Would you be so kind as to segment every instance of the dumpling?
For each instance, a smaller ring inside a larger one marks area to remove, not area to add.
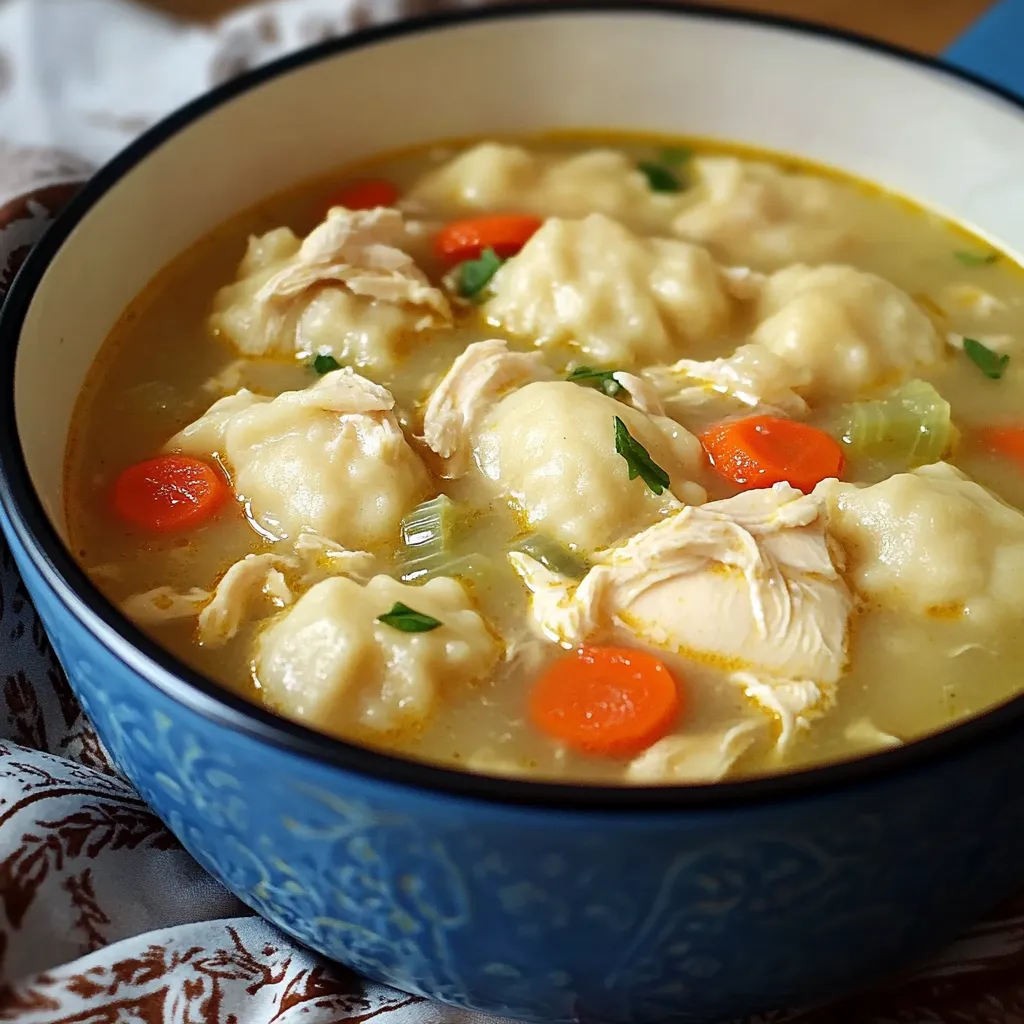
[[[648,416],[596,390],[563,381],[541,381],[526,385],[499,401],[476,435],[475,460],[480,470],[519,508],[525,524],[575,550],[589,551],[604,547],[654,522],[683,502],[700,503],[707,495],[696,482],[705,457],[696,438],[672,420]],[[660,496],[653,493],[641,478],[630,479],[628,463],[616,450],[615,417],[621,418],[631,436],[645,448],[653,461],[669,475],[670,485]]]
[[[569,647],[615,633],[728,672],[730,680],[782,721],[779,743],[787,743],[795,731],[834,703],[836,683],[845,669],[853,599],[839,571],[837,555],[826,534],[823,498],[804,495],[785,483],[700,506],[683,508],[616,547],[592,556],[593,567],[580,583],[561,577],[523,553],[511,552],[509,560],[532,594],[532,615],[547,637]]]
[[[307,531],[353,549],[373,548],[397,537],[401,518],[430,492],[431,486],[425,467],[407,441],[392,411],[395,402],[390,392],[345,368],[328,374],[306,390],[286,392],[273,399],[243,391],[214,403],[205,415],[168,441],[167,450],[219,455],[230,471],[234,487],[261,533],[275,539],[295,538]]]
[[[957,618],[987,626],[1020,619],[1024,612],[1024,516],[947,463],[934,463],[867,487],[827,479],[814,492],[827,501],[830,531],[845,548],[849,578],[858,594],[883,606],[946,619]]]
[[[839,258],[852,239],[856,222],[857,198],[849,187],[823,178],[797,173],[786,173],[769,164],[726,157],[694,157],[687,169],[697,179],[695,188],[686,193],[691,201],[674,220],[673,230],[679,236],[708,246],[720,260],[772,270],[794,262],[822,262]]]
[[[514,258],[508,261],[491,280],[492,297],[483,307],[489,321],[540,346],[572,344],[601,364],[664,362],[674,358],[692,341],[712,339],[727,331],[734,306],[728,279],[704,249],[674,239],[640,239],[620,223],[595,213],[581,220],[549,219]]]
[[[679,194],[653,192],[645,176],[624,153],[607,149],[596,149],[569,156],[533,153],[519,146],[487,142],[468,149],[418,181],[409,192],[406,208],[448,216],[484,211],[532,213],[544,217],[583,217],[592,212],[600,212],[641,229],[666,228],[682,202]]]
[[[387,576],[376,576],[363,586],[343,577],[330,578],[314,586],[259,636],[252,665],[267,702],[282,714],[333,734],[343,734],[359,728],[381,733],[424,726],[445,696],[486,677],[501,658],[501,647],[457,580],[438,577],[421,586],[407,586]],[[399,602],[442,623],[427,632],[407,632],[378,620]]]
[[[762,345],[748,344],[738,347],[731,356],[706,361],[680,360],[671,365],[649,367],[640,374],[654,389],[669,412],[674,414],[699,409],[719,399],[729,399],[739,408],[756,409],[763,412],[776,411],[787,416],[797,418],[807,413],[807,405],[797,392],[811,382],[811,372],[805,367],[796,367]]]
[[[209,324],[214,335],[225,339],[245,356],[307,356],[314,353],[330,353],[343,362],[358,365],[390,365],[402,336],[450,323],[451,311],[444,293],[433,286],[402,247],[408,239],[402,215],[392,208],[355,212],[336,206],[302,243],[287,227],[251,240],[236,282],[218,291]]]
[[[830,265],[815,267],[796,265],[772,275],[763,289],[758,308],[758,325],[751,338],[795,367],[810,372],[810,382],[797,389],[810,402],[830,399],[849,400],[882,385],[895,385],[931,367],[944,356],[944,344],[929,318],[905,292],[878,276],[848,266]]]

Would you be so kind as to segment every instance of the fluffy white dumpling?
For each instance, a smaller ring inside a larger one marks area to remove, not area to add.
[[[845,548],[849,578],[858,594],[885,607],[944,618],[961,618],[984,625],[1020,620],[1024,612],[1024,516],[947,463],[935,463],[866,487],[829,480],[820,484],[815,493],[827,499],[830,531]]]
[[[408,193],[408,208],[446,215],[496,210],[536,214],[540,216],[583,217],[592,212],[600,212],[639,227],[667,226],[682,203],[680,194],[652,192],[646,177],[624,153],[607,149],[596,149],[570,156],[533,153],[519,146],[487,142],[473,147],[420,179]]]
[[[549,219],[518,254],[501,268],[490,283],[494,296],[483,307],[490,321],[539,345],[571,344],[603,364],[664,362],[677,356],[691,341],[716,338],[728,328],[733,308],[728,279],[704,249],[676,240],[639,238],[620,223],[596,213],[581,220]]]
[[[701,503],[707,495],[696,482],[704,456],[698,440],[671,419],[648,416],[598,391],[563,381],[530,383],[499,401],[477,436],[475,456],[479,467],[520,509],[527,524],[572,548],[588,551],[608,545],[652,523],[683,502]],[[615,417],[621,418],[630,433],[670,477],[670,489],[656,496],[640,478],[629,480],[627,461],[615,451]]]
[[[616,633],[730,673],[730,680],[781,721],[780,745],[787,743],[797,729],[835,702],[835,686],[845,667],[853,599],[838,570],[836,554],[826,535],[823,499],[779,484],[698,507],[687,507],[629,539],[625,544],[593,555],[594,566],[580,583],[559,576],[526,555],[513,551],[508,558],[532,594],[532,614],[545,635],[568,647]]]
[[[407,441],[392,411],[395,402],[389,391],[346,369],[327,374],[306,390],[284,393],[273,399],[243,391],[216,402],[205,415],[172,438],[166,448],[196,454],[218,454],[230,470],[235,491],[262,532],[276,539],[293,538],[310,531],[352,549],[372,548],[397,538],[401,518],[431,491],[427,471]]]
[[[723,261],[753,266],[760,269],[773,269],[795,262],[820,262],[837,258],[853,234],[856,221],[857,197],[846,185],[800,173],[787,173],[767,163],[746,161],[733,157],[696,157],[686,166],[689,173],[696,178],[696,186],[685,193],[690,202],[674,221],[673,227],[678,236],[707,245]]]
[[[302,242],[286,227],[251,240],[236,282],[218,291],[209,323],[211,331],[247,356],[307,356],[314,353],[331,353],[341,361],[357,365],[390,365],[402,336],[449,323],[452,315],[447,299],[426,277],[402,247],[409,240],[401,213],[389,208],[354,212],[337,206]]]
[[[313,587],[262,633],[257,642],[253,667],[268,703],[282,714],[335,735],[362,728],[377,734],[424,726],[447,693],[487,677],[501,656],[501,648],[458,581],[438,577],[421,586],[407,586],[387,576],[376,576],[363,586],[344,577],[329,578]],[[397,602],[440,621],[443,625],[428,632],[406,632],[376,620],[391,610]]]
[[[897,384],[934,365],[944,354],[944,345],[929,318],[905,292],[878,276],[848,266],[830,265],[815,267],[796,265],[772,275],[763,289],[758,308],[759,323],[751,338],[795,367],[810,372],[810,382],[798,390],[807,400],[852,399],[874,387]]]

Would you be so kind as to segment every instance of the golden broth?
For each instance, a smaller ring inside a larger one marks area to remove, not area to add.
[[[128,309],[108,339],[82,393],[67,454],[67,514],[75,554],[114,603],[159,585],[208,588],[233,562],[250,552],[273,549],[240,514],[223,515],[210,524],[182,535],[147,535],[118,523],[110,511],[109,487],[123,467],[156,454],[173,434],[198,417],[222,393],[203,386],[235,363],[237,355],[208,334],[206,321],[214,292],[234,279],[247,237],[286,224],[301,236],[317,225],[338,182],[371,172],[404,187],[451,155],[453,144],[385,157],[276,197],[213,232],[164,271]],[[848,673],[840,680],[838,706],[811,725],[784,754],[765,744],[738,762],[735,775],[749,775],[826,762],[875,748],[874,741],[847,732],[863,719],[905,742],[1007,698],[1019,690],[1024,632],[1004,631],[973,647],[967,627],[955,621],[870,610],[857,614]],[[958,251],[987,252],[985,246],[945,220],[869,186],[851,182],[850,201],[858,203],[858,245],[842,261],[882,276],[916,298],[947,332],[1024,337],[1024,277],[1008,260],[967,267],[952,255]],[[621,781],[626,761],[575,754],[533,729],[526,717],[526,698],[533,676],[562,652],[553,644],[532,642],[488,680],[464,691],[444,693],[444,707],[424,731],[382,736],[350,729],[345,734],[360,742],[443,763],[583,781]],[[501,636],[526,635],[528,596],[503,555],[521,529],[506,505],[493,502],[469,476],[444,488],[449,495],[482,510],[460,540],[460,552],[486,557],[490,570],[470,585],[480,610]],[[455,330],[419,335],[409,342],[393,375],[366,374],[393,391],[407,435],[419,430],[424,400],[456,355],[470,342],[503,336],[472,307],[459,313]],[[953,352],[925,378],[950,402],[958,428],[1016,420],[1024,397],[1024,360],[1012,359],[1002,381],[991,380]],[[196,643],[194,620],[153,626],[152,636],[189,664],[258,703],[262,698],[250,664],[252,642],[261,622],[251,623],[228,645],[215,650]],[[697,732],[750,712],[749,700],[711,668],[680,658],[665,658],[685,684],[681,726]],[[963,443],[950,461],[1006,500],[1024,508],[1024,470]],[[251,360],[237,383],[269,395],[310,385],[317,378],[303,361]],[[565,134],[527,142],[545,150],[575,151],[598,142],[644,160],[666,141],[614,133],[596,138]],[[731,335],[685,352],[692,359],[725,356],[744,340],[749,324],[737,322]],[[767,161],[773,156],[707,142],[686,140],[699,153],[731,152]],[[899,467],[853,465],[847,479],[877,480]],[[425,243],[412,254],[435,283],[442,272]],[[713,498],[735,493],[708,468],[702,481]],[[986,311],[970,303],[972,286],[992,297]],[[784,165],[836,176],[785,158]]]

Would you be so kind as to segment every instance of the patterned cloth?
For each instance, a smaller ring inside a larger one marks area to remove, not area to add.
[[[200,869],[116,772],[68,687],[5,546],[0,541],[0,1020],[37,1024],[322,1024],[379,1019],[386,1024],[498,1024],[497,1019],[468,1014],[370,983],[317,959],[255,916]],[[378,20],[439,4],[406,0],[299,0],[255,7],[210,29],[184,26],[116,0],[0,0],[0,294],[41,231],[90,170],[163,113],[201,90],[286,50]],[[871,996],[824,1009],[768,1013],[745,1024],[1024,1024],[1024,899],[969,933],[923,970]]]

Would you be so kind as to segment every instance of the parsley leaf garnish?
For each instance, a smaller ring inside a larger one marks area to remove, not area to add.
[[[317,374],[324,375],[328,373],[341,368],[341,364],[330,354],[317,354],[310,364]]]
[[[478,259],[464,261],[458,267],[456,273],[457,288],[459,295],[465,298],[474,298],[481,302],[486,296],[482,293],[504,261],[497,254],[493,248],[488,247],[483,251]]]
[[[582,385],[598,388],[610,397],[614,397],[622,390],[622,386],[613,376],[616,371],[610,370],[603,371],[584,366],[579,366],[570,372],[566,379],[570,382],[578,383]]]
[[[419,633],[431,631],[442,626],[442,622],[424,613],[419,612],[400,602],[396,602],[389,611],[377,617],[377,621],[406,633]]]
[[[976,339],[965,337],[963,341],[963,348],[965,353],[988,378],[996,380],[1002,377],[1010,360],[1009,354],[1000,354],[995,352]]]
[[[677,167],[689,161],[693,155],[693,150],[687,147],[669,147],[662,150],[659,155],[661,163],[665,164],[671,167]]]
[[[655,192],[666,193],[673,193],[683,191],[683,186],[679,179],[671,169],[660,163],[649,161],[642,161],[637,164],[639,170],[646,176],[650,189]]]
[[[995,252],[983,253],[976,253],[965,250],[958,250],[953,253],[954,258],[964,266],[975,267],[989,265],[997,262],[999,258],[999,254]]]
[[[615,430],[615,450],[627,463],[630,481],[639,476],[655,495],[661,495],[670,483],[670,476],[653,461],[647,451],[629,432],[622,419],[617,416],[614,418]]]

